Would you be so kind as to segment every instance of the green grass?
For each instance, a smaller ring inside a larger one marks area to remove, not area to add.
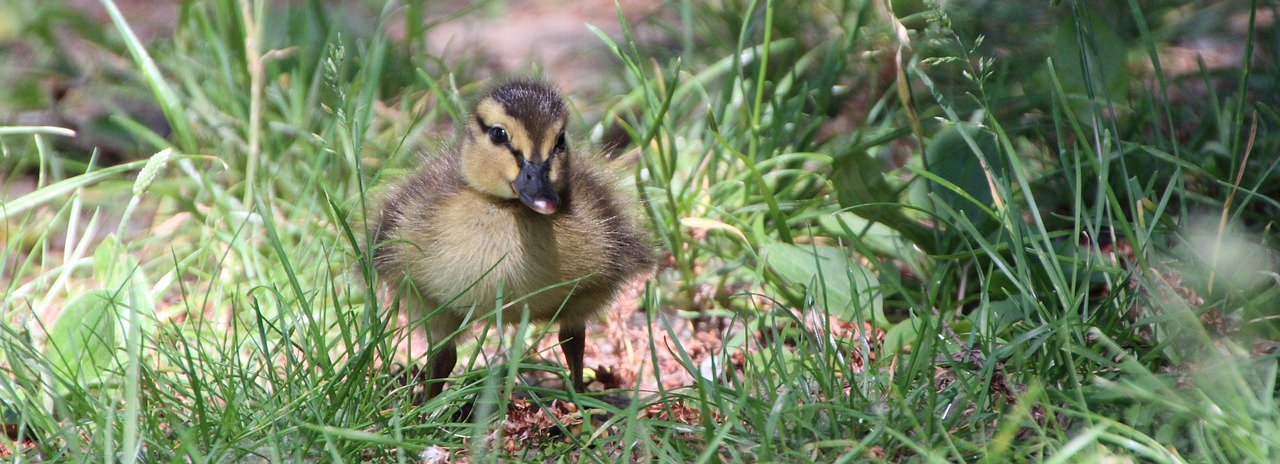
[[[694,380],[683,388],[576,395],[524,381],[521,374],[561,369],[538,359],[545,327],[522,323],[462,347],[465,374],[430,402],[389,362],[404,351],[408,333],[386,323],[392,302],[370,269],[368,227],[360,219],[376,191],[444,142],[470,96],[490,78],[479,55],[452,62],[429,53],[419,33],[444,21],[502,10],[500,1],[450,14],[374,1],[340,8],[325,2],[182,1],[174,34],[143,43],[119,14],[105,27],[57,4],[14,0],[0,4],[27,55],[0,55],[13,86],[0,90],[0,111],[15,114],[49,105],[73,116],[81,107],[37,96],[42,81],[89,72],[66,60],[49,30],[59,25],[130,62],[106,79],[113,95],[147,94],[169,129],[131,120],[128,111],[104,118],[132,150],[112,154],[78,148],[67,129],[25,126],[0,127],[5,184],[32,179],[30,192],[4,196],[0,318],[0,448],[35,461],[418,461],[438,452],[484,461],[1096,462],[1107,459],[1153,462],[1269,462],[1280,453],[1276,308],[1280,306],[1280,186],[1275,27],[1254,18],[1271,10],[1241,2],[1143,2],[949,6],[892,1],[893,17],[877,2],[676,1],[651,18],[619,17],[622,35],[596,34],[618,70],[588,85],[607,97],[584,103],[574,127],[583,148],[604,142],[590,137],[619,129],[641,156],[634,180],[663,260],[638,301],[648,320],[649,352],[670,354]],[[1186,65],[1173,46],[1199,34],[1233,43],[1239,66]],[[707,355],[682,328],[694,323],[724,327],[719,349]],[[503,425],[537,416],[545,426],[510,430]],[[504,434],[521,433],[525,449],[507,449]],[[395,24],[412,33],[403,41],[385,34]],[[644,370],[660,372],[656,353]]]

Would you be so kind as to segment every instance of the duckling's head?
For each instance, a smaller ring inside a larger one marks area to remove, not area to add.
[[[480,99],[466,124],[461,142],[461,168],[468,186],[476,191],[504,199],[517,199],[538,213],[554,214],[560,206],[560,194],[568,175],[568,148],[565,137],[568,109],[561,95],[553,88],[542,82],[519,80],[497,86]]]

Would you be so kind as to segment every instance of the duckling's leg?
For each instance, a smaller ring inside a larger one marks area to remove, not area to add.
[[[444,385],[443,379],[448,376],[455,366],[457,359],[456,345],[451,340],[443,343],[440,347],[434,354],[430,356],[427,383],[428,381],[427,399],[433,398],[443,391]]]
[[[445,384],[443,379],[449,375],[457,363],[457,351],[453,336],[460,326],[462,322],[446,310],[442,310],[440,314],[436,314],[427,321],[429,337],[428,385],[427,399],[433,398],[442,392]]]
[[[580,325],[562,325],[559,332],[559,340],[561,344],[561,349],[566,357],[567,367],[570,372],[571,382],[575,392],[584,392],[583,375],[583,362],[585,342],[585,327]]]

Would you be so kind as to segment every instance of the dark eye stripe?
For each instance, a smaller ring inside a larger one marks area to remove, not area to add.
[[[522,151],[515,148],[511,142],[509,134],[504,128],[486,124],[484,120],[477,114],[475,117],[477,123],[491,142],[497,145],[506,147],[512,154],[519,164],[523,164],[525,159]],[[501,133],[500,140],[496,140],[494,131],[495,129]]]
[[[479,114],[474,116],[477,124],[488,139],[492,143],[496,146],[504,146],[515,158],[518,163],[522,164],[526,161],[522,150],[515,148],[509,132],[504,128],[498,125],[489,125],[485,121]],[[567,141],[565,132],[561,130],[556,137],[550,151],[546,155],[546,159],[550,159],[555,155],[567,152]]]

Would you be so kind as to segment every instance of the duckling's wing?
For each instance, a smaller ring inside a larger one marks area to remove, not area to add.
[[[389,192],[381,202],[377,223],[374,230],[376,248],[374,254],[375,265],[380,273],[396,268],[393,247],[386,246],[387,242],[398,238],[401,228],[425,226],[439,214],[441,205],[465,187],[465,182],[461,174],[459,156],[455,150],[445,154],[424,158],[424,167],[410,176]]]
[[[596,229],[595,233],[603,245],[604,278],[610,280],[627,279],[654,265],[652,247],[640,222],[642,212],[632,196],[618,187],[618,178],[627,166],[586,158],[576,161],[571,168],[570,194],[575,205],[572,212],[580,223]]]

